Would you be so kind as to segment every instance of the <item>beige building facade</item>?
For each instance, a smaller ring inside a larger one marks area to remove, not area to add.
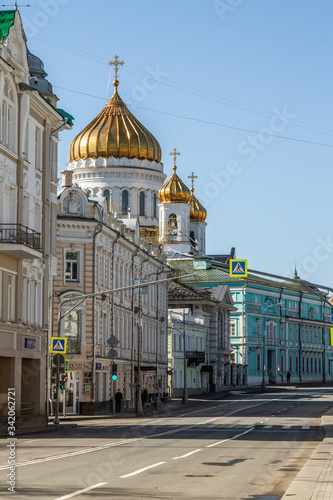
[[[0,423],[6,426],[8,411],[8,390],[15,392],[15,426],[20,427],[31,427],[46,424],[45,394],[46,390],[46,354],[48,347],[49,307],[52,290],[52,278],[56,271],[55,247],[58,131],[69,126],[57,108],[57,98],[52,92],[52,86],[46,79],[42,61],[28,51],[19,12],[13,11],[0,12],[1,32],[3,36],[0,42],[0,106],[1,110],[0,133]]]
[[[89,199],[81,188],[67,186],[58,195],[57,242],[58,272],[54,284],[53,335],[67,338],[67,351],[65,358],[69,360],[68,380],[60,397],[60,413],[86,414],[110,411],[110,401],[116,389],[121,389],[126,407],[135,407],[139,383],[140,392],[147,388],[150,401],[166,390],[167,380],[167,284],[147,286],[147,295],[140,289],[109,292],[132,286],[133,280],[144,279],[151,282],[165,278],[168,270],[161,251],[141,238],[138,220],[133,218],[119,219],[109,212],[107,199]],[[64,172],[65,184],[70,184],[71,171]],[[55,380],[53,375],[51,399],[54,400]],[[61,303],[60,315],[63,319],[58,330],[59,307]],[[117,374],[117,381],[112,383],[111,376]],[[65,300],[71,297],[77,297],[70,302]],[[93,297],[84,297],[95,293]],[[138,364],[140,375],[138,380]]]

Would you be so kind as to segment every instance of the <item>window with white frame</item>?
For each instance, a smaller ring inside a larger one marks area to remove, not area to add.
[[[10,321],[14,321],[15,317],[15,276],[10,274],[8,276],[8,320]]]
[[[230,324],[230,335],[232,336],[236,336],[236,324],[237,323],[233,322],[231,323]]]
[[[72,354],[76,354],[80,353],[80,311],[74,310],[65,316],[64,321],[64,335],[67,339],[67,353]]]
[[[66,251],[65,258],[65,280],[66,282],[75,281],[75,282],[79,281],[79,252],[71,251]]]
[[[41,171],[42,169],[42,130],[38,127],[36,127],[35,130],[35,168]]]
[[[15,116],[14,101],[15,99],[14,94],[14,90],[8,78],[4,78],[3,92],[1,96],[1,110],[0,133],[0,137],[2,144],[11,149],[15,148],[14,147],[15,141],[14,133],[15,135]]]

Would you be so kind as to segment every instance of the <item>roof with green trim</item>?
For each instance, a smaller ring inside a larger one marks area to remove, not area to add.
[[[57,110],[65,119],[66,117],[68,122],[70,125],[74,125],[73,124],[74,117],[70,114],[64,110],[60,108],[57,108]]]
[[[214,263],[210,260],[185,258],[170,259],[169,264],[181,272],[181,274],[193,274],[193,276],[186,278],[182,278],[180,281],[190,286],[211,287],[221,284],[237,285],[241,286],[245,284],[280,289],[282,285],[284,289],[298,292],[303,291],[310,295],[326,294],[321,293],[311,284],[299,279],[292,279],[284,281],[275,281],[271,279],[251,274],[246,277],[231,277],[229,273],[229,266]],[[206,269],[196,269],[192,264],[196,261],[206,262]]]
[[[10,27],[14,24],[14,22],[16,10],[8,10],[6,11],[0,11],[0,36],[1,40],[8,35]]]

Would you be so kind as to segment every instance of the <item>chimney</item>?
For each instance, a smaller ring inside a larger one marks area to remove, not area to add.
[[[73,183],[72,184],[73,171],[71,170],[65,170],[61,172],[61,187],[72,187]]]

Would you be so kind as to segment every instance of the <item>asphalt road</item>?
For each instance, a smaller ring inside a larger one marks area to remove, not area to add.
[[[70,426],[62,430],[19,436],[15,443],[16,462],[15,493],[8,492],[6,483],[9,471],[8,459],[9,453],[8,440],[2,439],[0,445],[0,465],[1,495],[5,498],[61,500],[76,498],[80,500],[95,499],[168,499],[179,500],[183,499],[274,500],[280,499],[291,482],[323,437],[320,417],[332,406],[333,388],[303,388],[274,394],[239,395],[217,400],[203,400],[194,406],[178,409],[171,415],[166,415],[155,418],[148,417],[137,419],[109,419],[82,421],[78,426]]]

